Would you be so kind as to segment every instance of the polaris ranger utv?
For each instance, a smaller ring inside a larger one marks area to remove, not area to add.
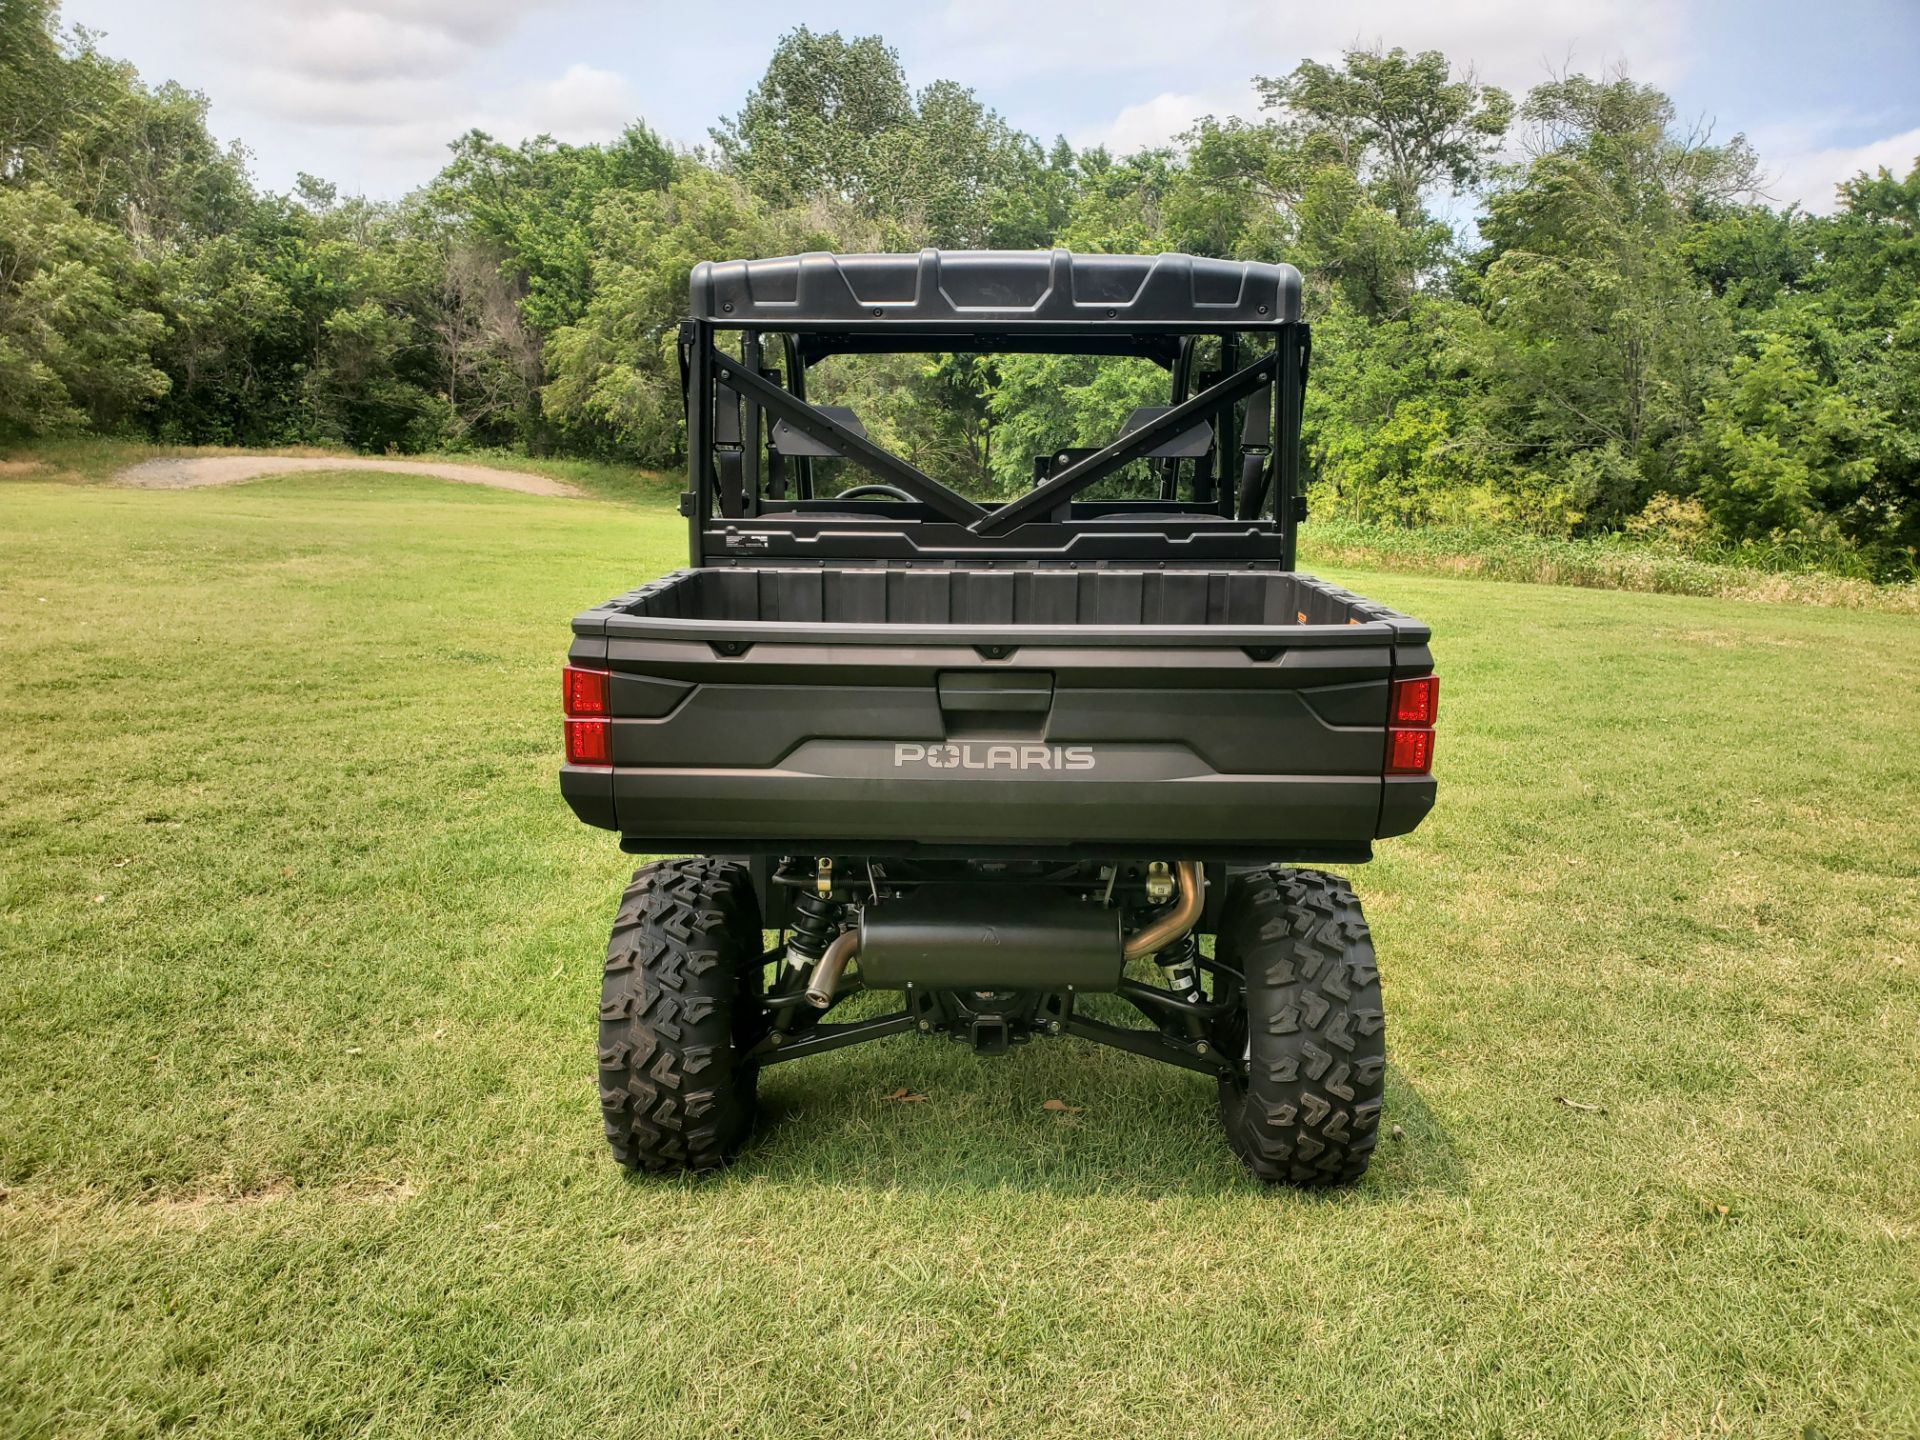
[[[1385,1059],[1380,991],[1368,928],[1347,881],[1302,864],[1365,862],[1376,838],[1408,833],[1431,808],[1436,683],[1425,625],[1294,570],[1301,416],[1310,347],[1294,268],[1179,256],[1078,255],[1056,252],[798,256],[697,265],[679,347],[688,410],[690,566],[578,615],[565,678],[565,797],[582,821],[618,832],[625,851],[694,855],[643,865],[622,898],[604,966],[598,1071],[606,1131],[619,1163],[638,1170],[710,1169],[730,1160],[751,1126],[759,1070],[847,1045],[913,1031],[998,1056],[1039,1037],[1077,1036],[1216,1077],[1228,1143],[1261,1179],[1314,1186],[1357,1180],[1376,1141]],[[1107,444],[1034,456],[1031,487],[1011,500],[975,501],[875,442],[849,407],[808,403],[809,373],[833,356],[1020,354],[1132,357],[1167,371],[1166,404],[1136,408]]]

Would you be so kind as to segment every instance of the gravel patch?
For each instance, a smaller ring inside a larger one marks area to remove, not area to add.
[[[373,457],[214,456],[158,459],[137,464],[118,473],[118,482],[140,488],[170,490],[237,484],[270,476],[303,472],[352,470],[423,475],[542,496],[569,497],[580,494],[575,488],[563,482],[538,474],[459,463]]]

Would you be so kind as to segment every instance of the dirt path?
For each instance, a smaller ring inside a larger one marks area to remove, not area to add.
[[[301,472],[353,470],[416,474],[544,496],[576,496],[580,493],[572,485],[535,473],[498,469],[472,464],[373,457],[287,457],[266,455],[193,457],[149,460],[120,471],[116,477],[122,484],[151,489],[180,489],[236,484],[269,476]]]

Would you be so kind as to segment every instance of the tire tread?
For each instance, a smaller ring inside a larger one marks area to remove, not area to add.
[[[758,983],[759,911],[743,868],[706,858],[659,861],[636,871],[619,904],[605,960],[599,1018],[599,1093],[606,1134],[616,1161],[628,1169],[655,1173],[712,1170],[729,1162],[752,1125],[756,1085],[755,1067],[740,1054],[738,1023]]]
[[[1363,1176],[1376,1143],[1384,1085],[1384,1016],[1373,946],[1359,902],[1344,878],[1309,870],[1276,869],[1238,877],[1227,895],[1218,939],[1223,956],[1238,962],[1247,980],[1247,1076],[1221,1082],[1221,1112],[1229,1143],[1252,1172],[1262,1180],[1316,1188],[1351,1183]]]

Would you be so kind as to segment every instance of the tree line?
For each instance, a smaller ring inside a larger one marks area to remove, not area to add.
[[[203,97],[171,83],[153,86],[61,22],[52,0],[0,0],[0,432],[19,437],[92,430],[184,443],[335,444],[376,451],[496,448],[670,465],[683,447],[674,330],[696,260],[823,250],[1046,247],[1287,260],[1302,269],[1315,333],[1306,461],[1316,510],[1389,525],[1513,526],[1552,536],[1622,531],[1674,544],[1792,547],[1906,575],[1920,546],[1920,171],[1851,178],[1830,218],[1768,204],[1754,151],[1680,124],[1670,98],[1623,75],[1554,77],[1516,99],[1438,53],[1372,48],[1257,80],[1256,114],[1203,119],[1177,143],[1123,156],[1025,135],[949,80],[914,89],[883,40],[796,29],[781,39],[761,80],[703,148],[676,149],[639,122],[604,146],[460,136],[440,174],[401,201],[369,202],[306,175],[284,195],[254,185],[243,148],[212,138]],[[878,358],[830,381],[883,442],[935,471],[1009,494],[1041,449],[1111,440],[1123,413],[1165,382],[1126,367],[1054,356]]]

